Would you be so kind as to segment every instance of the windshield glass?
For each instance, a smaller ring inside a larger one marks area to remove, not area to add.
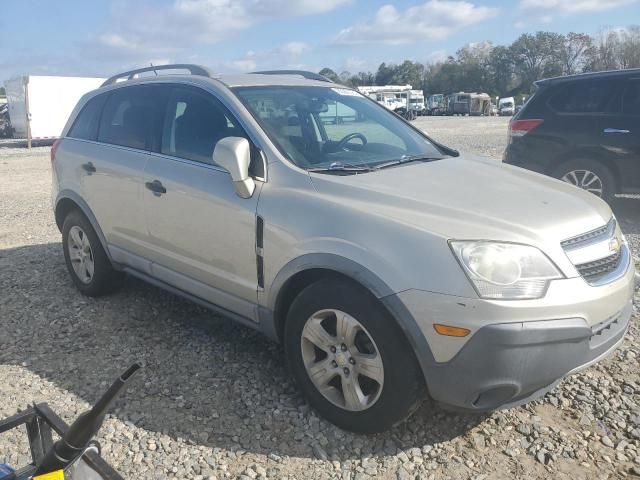
[[[356,92],[345,88],[264,86],[260,87],[238,87],[233,89],[283,154],[298,166],[305,169],[326,169],[338,167],[361,168],[374,168],[380,164],[412,158],[441,158],[445,156],[428,139],[412,129],[392,113]]]

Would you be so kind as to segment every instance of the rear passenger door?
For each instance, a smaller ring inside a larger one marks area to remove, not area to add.
[[[91,146],[82,166],[84,172],[83,187],[85,198],[98,221],[115,260],[129,263],[123,253],[143,254],[148,237],[142,207],[142,184],[144,168],[148,158],[148,151],[160,142],[161,126],[167,98],[165,87],[147,85],[122,87],[114,90],[109,94],[103,107],[97,131],[97,142]]]
[[[257,292],[257,278],[255,244],[256,207],[260,191],[260,181],[252,198],[244,199],[237,196],[230,174],[211,160],[216,143],[225,137],[246,135],[230,112],[211,94],[196,87],[174,86],[166,110],[160,153],[151,155],[145,169],[143,193],[145,213],[150,239],[148,258],[152,261],[152,275],[166,283],[248,318],[255,319],[255,307]]]
[[[581,154],[587,152],[600,153],[601,137],[599,129],[601,116],[605,115],[617,94],[616,85],[611,81],[604,79],[580,79],[560,84],[551,95],[549,104],[556,114],[545,118],[544,131],[553,137],[552,147],[555,154],[562,152],[563,155],[576,155],[576,150],[580,150]]]
[[[600,118],[600,133],[602,140],[602,146],[613,163],[619,175],[621,191],[638,191],[640,187],[640,78],[628,80],[620,89],[621,94],[616,104],[615,111]]]

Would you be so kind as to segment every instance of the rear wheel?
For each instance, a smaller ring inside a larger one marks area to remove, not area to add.
[[[68,214],[64,221],[62,230],[64,255],[67,268],[75,285],[86,296],[98,296],[110,293],[119,287],[122,281],[123,274],[114,269],[101,244],[91,224],[81,212],[74,210]]]
[[[553,176],[566,182],[583,189],[607,201],[613,199],[615,192],[615,182],[610,170],[598,162],[588,159],[576,159],[565,163],[559,166],[555,171]]]
[[[285,348],[290,368],[300,388],[314,408],[327,419],[341,428],[362,433],[380,432],[388,429],[411,414],[424,397],[424,381],[412,349],[397,326],[374,297],[362,287],[347,280],[326,279],[313,284],[300,293],[290,308],[285,329]]]

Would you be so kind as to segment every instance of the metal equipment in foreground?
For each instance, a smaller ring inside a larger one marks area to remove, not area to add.
[[[99,430],[109,407],[141,365],[134,364],[119,377],[91,409],[83,413],[69,426],[45,403],[36,405],[7,419],[0,421],[0,434],[25,425],[28,436],[33,463],[16,470],[6,465],[0,465],[0,480],[62,480],[66,479],[81,480],[124,480],[121,476],[100,457],[100,446],[93,438]],[[53,431],[61,437],[58,441],[53,442]]]

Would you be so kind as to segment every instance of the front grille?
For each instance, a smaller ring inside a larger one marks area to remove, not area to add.
[[[620,263],[621,256],[620,251],[604,258],[577,265],[576,268],[586,281],[592,283],[611,272],[617,269]]]
[[[565,249],[569,249],[574,248],[579,245],[587,243],[600,237],[606,235],[609,231],[613,232],[615,229],[615,220],[612,218],[607,224],[601,227],[596,229],[574,237],[568,239],[561,242],[561,246]]]

